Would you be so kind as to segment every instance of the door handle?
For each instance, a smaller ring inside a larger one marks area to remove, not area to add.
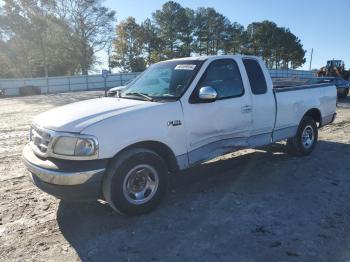
[[[242,113],[248,113],[252,111],[252,106],[248,105],[244,105],[244,107],[243,105],[241,109]]]

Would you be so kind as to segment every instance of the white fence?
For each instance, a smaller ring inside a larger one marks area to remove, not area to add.
[[[270,69],[270,74],[272,78],[292,78],[303,79],[307,79],[315,77],[314,72],[310,71],[302,70],[294,70],[290,69],[288,70],[274,69]]]
[[[124,85],[135,77],[140,73],[122,73],[118,74],[111,74],[105,79],[100,75],[90,75],[66,77],[31,78],[19,79],[0,79],[0,90],[5,90],[5,96],[15,96],[20,94],[18,90],[22,87],[26,87],[30,86],[40,88],[41,93],[52,93],[76,91],[91,90],[104,89],[106,85],[107,89],[118,86]],[[271,69],[270,72],[272,78],[297,78],[302,79],[314,77],[313,72],[298,70],[287,70]]]
[[[105,89],[105,85],[107,89],[117,86],[121,86],[124,85],[131,80],[136,77],[139,73],[124,73],[120,74],[111,74],[105,79],[100,75],[85,75],[81,76],[61,77],[36,78],[14,79],[0,79],[0,89],[5,90],[5,96],[15,96],[20,94],[18,90],[22,87],[28,87],[30,86],[40,88],[41,93],[51,93],[66,92],[75,91],[90,90]]]

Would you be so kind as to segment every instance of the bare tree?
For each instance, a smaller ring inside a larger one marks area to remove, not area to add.
[[[95,54],[100,51],[106,48],[111,41],[111,37],[113,33],[115,18],[115,11],[112,11],[102,5],[102,0],[57,0],[57,9],[60,17],[64,19],[68,22],[74,33],[75,41],[71,42],[80,59],[80,65],[82,74],[88,74],[89,69],[91,68],[95,61]]]

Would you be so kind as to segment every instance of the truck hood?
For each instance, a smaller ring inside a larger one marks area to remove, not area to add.
[[[52,109],[36,116],[33,121],[33,124],[45,128],[56,131],[80,133],[84,129],[89,126],[110,117],[133,110],[139,109],[145,107],[155,106],[160,103],[153,102],[107,97],[109,98],[100,98],[92,99],[70,104]]]

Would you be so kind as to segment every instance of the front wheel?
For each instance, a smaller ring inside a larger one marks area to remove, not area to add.
[[[141,148],[136,148],[125,151],[114,159],[112,161],[107,170],[103,183],[103,194],[106,200],[113,209],[120,213],[130,215],[136,215],[152,211],[160,202],[167,189],[168,179],[168,170],[165,162],[158,154],[150,150]]]
[[[301,120],[295,137],[291,138],[287,140],[287,146],[290,152],[293,154],[300,156],[308,155],[312,152],[315,147],[317,143],[318,137],[318,130],[316,122],[313,118],[306,116]]]

